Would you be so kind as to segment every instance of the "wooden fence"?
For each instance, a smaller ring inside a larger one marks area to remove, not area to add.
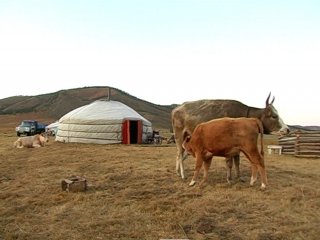
[[[285,154],[291,154],[296,156],[297,157],[316,157],[316,158],[320,157],[320,131],[303,131],[299,130],[294,132],[293,132],[288,135],[280,137],[279,136],[278,142],[279,140],[279,145],[282,146],[282,153]]]

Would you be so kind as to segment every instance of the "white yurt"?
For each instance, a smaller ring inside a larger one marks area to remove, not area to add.
[[[152,123],[146,119],[134,110],[121,102],[108,100],[99,100],[89,104],[78,108],[71,111],[59,119],[58,129],[55,140],[62,142],[94,143],[99,144],[114,144],[118,143],[129,144],[136,144],[145,143],[147,139],[147,135],[152,134]]]

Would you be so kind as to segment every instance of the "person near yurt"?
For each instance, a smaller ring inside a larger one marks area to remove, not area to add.
[[[87,105],[75,109],[66,114],[59,119],[58,129],[55,140],[61,142],[95,143],[98,144],[115,144],[119,143],[126,144],[139,144],[147,142],[147,137],[152,131],[152,123],[146,119],[134,110],[121,102],[108,100],[98,100]]]

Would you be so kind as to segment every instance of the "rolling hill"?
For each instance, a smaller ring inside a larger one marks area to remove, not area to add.
[[[177,105],[157,105],[138,98],[118,89],[106,86],[107,87],[88,87],[62,90],[52,93],[34,96],[15,96],[3,99],[0,99],[0,116],[7,116],[12,115],[37,118],[44,119],[51,121],[57,120],[65,114],[74,109],[92,102],[99,99],[105,99],[108,97],[109,89],[110,88],[110,95],[109,99],[116,101],[119,101],[134,109],[144,117],[152,122],[154,128],[171,129],[171,123],[170,118],[171,110]]]
[[[170,115],[173,108],[177,106],[176,104],[168,105],[157,105],[138,98],[116,88],[106,86],[104,87],[88,87],[63,90],[51,93],[34,96],[14,96],[0,100],[0,117],[8,119],[15,122],[11,124],[14,125],[24,119],[31,118],[37,119],[49,124],[51,122],[57,120],[65,114],[74,109],[92,102],[99,99],[106,99],[108,96],[110,88],[110,99],[113,100],[122,102],[135,110],[148,120],[152,122],[154,128],[171,129]],[[309,131],[320,130],[320,126],[309,126],[291,125],[288,127],[292,130],[296,130]]]

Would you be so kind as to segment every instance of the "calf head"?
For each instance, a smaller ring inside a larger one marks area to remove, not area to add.
[[[188,131],[186,129],[183,133],[183,142],[182,144],[183,150],[184,148],[188,155],[189,154],[193,154],[191,147],[189,143],[191,139],[191,133]]]

